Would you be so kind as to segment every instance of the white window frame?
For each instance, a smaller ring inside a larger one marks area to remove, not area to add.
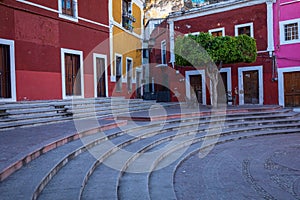
[[[194,36],[199,35],[200,32],[199,31],[197,32],[187,33],[183,35],[185,36],[192,35],[196,35]]]
[[[186,97],[191,98],[190,89],[191,89],[190,80],[190,76],[193,75],[201,75],[202,79],[202,99],[203,105],[206,105],[207,104],[206,99],[206,81],[205,70],[189,70],[191,71],[187,71],[185,72],[186,82],[185,80],[186,84]]]
[[[97,79],[97,75],[96,60],[97,58],[101,58],[104,59],[105,67],[105,75],[104,73],[105,77],[106,97],[108,97],[108,75],[107,71],[108,69],[107,60],[107,56],[103,54],[101,54],[93,53],[93,59],[94,75],[94,97],[97,98],[97,86],[98,84]]]
[[[61,65],[62,83],[62,95],[63,99],[83,98],[84,98],[84,77],[83,60],[83,51],[77,50],[68,49],[64,48],[61,48]],[[81,85],[81,95],[79,96],[68,96],[66,95],[65,74],[65,55],[66,53],[69,54],[79,55],[80,57],[80,61]]]
[[[73,1],[74,9],[73,7],[74,11],[74,16],[67,15],[62,13],[62,0],[58,0],[58,7],[59,17],[65,19],[76,22],[78,22],[78,0],[71,0]]]
[[[253,39],[254,37],[254,29],[253,22],[248,23],[235,25],[235,36],[236,36],[240,35],[238,33],[238,29],[242,27],[250,26],[250,35]]]
[[[217,32],[222,31],[222,36],[225,36],[225,28],[223,27],[219,28],[211,29],[207,32],[210,32],[208,33],[212,35],[213,32]]]
[[[258,105],[263,105],[264,98],[264,94],[263,73],[263,66],[253,66],[249,67],[239,67],[238,70],[238,75],[239,95],[239,103],[240,105],[244,105],[244,85],[243,76],[243,72],[248,71],[258,71],[258,78],[259,96],[259,101]],[[243,92],[240,92],[241,91]]]
[[[0,37],[0,44],[7,45],[10,47],[10,66],[11,84],[11,98],[2,98],[1,97],[0,102],[15,102],[16,100],[16,79],[15,62],[15,47],[14,42],[13,40],[1,39]]]
[[[164,41],[161,41],[161,64],[167,65],[167,48],[166,40],[162,40]],[[165,61],[166,63],[163,63],[163,59],[164,61],[163,56],[164,56],[163,52],[165,48]]]
[[[281,45],[288,44],[300,43],[300,18],[296,19],[295,19],[283,21],[279,22],[280,32],[280,43]],[[284,27],[285,25],[292,24],[293,23],[297,23],[298,25],[298,39],[290,40],[285,40],[285,32]]]

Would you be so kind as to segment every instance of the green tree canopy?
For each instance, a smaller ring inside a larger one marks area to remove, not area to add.
[[[208,33],[199,32],[199,35],[195,35],[181,36],[177,37],[175,43],[175,55],[176,53],[175,61],[177,65],[186,66],[206,66],[211,62],[217,63],[221,62],[225,64],[231,63],[246,62],[254,62],[256,59],[256,43],[254,39],[246,35],[240,35],[236,37],[230,36],[226,36],[214,37]]]

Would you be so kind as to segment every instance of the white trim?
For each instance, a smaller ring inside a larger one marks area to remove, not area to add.
[[[221,2],[217,4],[209,5],[198,8],[192,9],[188,11],[187,10],[183,16],[181,12],[176,12],[168,16],[170,21],[170,19],[176,21],[184,20],[188,19],[195,18],[212,14],[220,13],[236,9],[239,9],[243,7],[247,7],[265,3],[266,0],[242,0],[244,1],[236,0],[231,0],[227,1]]]
[[[300,18],[296,18],[298,19],[294,19],[282,21],[279,22],[280,32],[280,44],[282,45],[289,44],[300,43]],[[297,23],[298,25],[298,39],[290,40],[286,41],[285,38],[285,33],[284,26],[288,24],[292,24],[290,23]]]
[[[198,31],[194,32],[184,34],[184,36],[193,35],[195,36],[200,34],[200,32]]]
[[[101,54],[93,53],[93,61],[94,77],[94,97],[96,98],[98,97],[97,92],[97,86],[98,84],[97,79],[97,75],[96,60],[97,58],[101,58],[104,59],[105,69],[105,87],[106,97],[108,97],[108,76],[107,69],[108,71],[107,59],[107,55]]]
[[[137,83],[137,72],[141,72],[139,73],[143,74],[142,66],[138,66],[140,67],[136,67],[135,70],[135,77],[133,79],[133,83]],[[141,79],[141,81],[143,77],[142,75]]]
[[[84,78],[83,61],[83,51],[69,49],[61,48],[61,66],[62,84],[62,95],[63,99],[81,98],[84,98]],[[79,96],[68,96],[66,95],[65,80],[65,55],[66,53],[71,54],[79,55],[80,57],[80,62],[81,84],[81,95]]]
[[[131,62],[131,66],[130,68],[131,68],[129,72],[131,75],[131,88],[132,90],[133,76],[133,59],[130,57],[126,57],[125,69],[126,71],[125,71],[126,73],[124,75],[124,81],[122,78],[122,82],[127,83],[128,85],[127,78],[128,80],[128,75],[127,71],[128,72],[127,70],[128,60],[132,61]]]
[[[56,13],[61,13],[61,11],[44,6],[39,4],[34,3],[27,0],[15,0],[18,2],[33,6],[39,8],[49,11]],[[107,25],[91,20],[84,18],[78,16],[78,19],[97,25],[107,28],[109,28],[109,25]],[[70,17],[68,18],[67,18],[68,20],[72,20],[73,21],[78,22],[78,20],[74,20],[74,18]],[[58,5],[58,9],[60,6],[60,10],[61,10],[61,5],[62,4]],[[66,19],[64,16],[60,17]]]
[[[174,21],[170,21],[168,22],[169,24],[169,30],[170,46],[170,61],[168,62],[172,63],[172,67],[174,68],[175,58],[175,44],[174,40],[175,42],[174,26]]]
[[[167,64],[167,48],[166,40],[162,40],[164,41],[161,41],[161,64]],[[163,56],[164,55],[163,52],[164,48],[163,50],[164,47],[166,52],[165,53],[165,61],[166,63],[163,63],[163,59],[164,61]]]
[[[225,36],[225,28],[223,27],[220,28],[210,29],[208,32],[212,35],[213,32],[217,32],[222,31],[222,36]]]
[[[116,83],[115,88],[116,88],[116,92],[122,92],[123,90],[123,55],[116,53],[115,52],[114,60],[115,76],[115,80],[114,82]],[[118,86],[117,88],[118,81],[117,83],[117,61],[116,57],[121,57],[121,63],[120,61],[121,67],[121,76],[119,81],[121,85],[120,88],[120,90],[117,90]]]
[[[281,68],[278,68],[278,97],[279,105],[283,106],[285,105],[284,94],[284,76],[283,74],[287,72],[295,72],[300,71],[300,66],[295,67]]]
[[[97,22],[84,18],[80,17],[78,17],[78,19],[83,21],[88,22],[92,24],[99,25],[97,26],[102,26],[108,28],[109,28],[109,25],[107,25]]]
[[[231,67],[227,67],[229,68],[222,68],[220,69],[220,73],[223,72],[227,73],[227,91],[225,92],[231,92],[232,94],[232,78],[231,71]]]
[[[253,39],[254,37],[254,33],[253,22],[249,22],[251,23],[247,23],[235,25],[235,36],[236,36],[240,35],[238,33],[238,28],[250,26],[250,35]]]
[[[143,83],[142,85],[143,73],[142,66],[138,67],[136,67],[135,70],[135,77],[133,83],[137,84],[136,85],[136,92],[139,85],[141,88],[141,96],[143,96]],[[140,83],[137,82],[138,73],[140,73]]]
[[[115,79],[110,81],[115,82],[116,82],[117,70],[117,64],[116,60],[117,61],[116,57],[121,57],[121,78],[122,80],[123,72],[123,55],[118,53],[115,53],[114,56],[114,60],[113,58],[114,63],[114,67],[113,65],[115,71],[114,78]]]
[[[0,37],[0,44],[7,45],[10,47],[10,63],[11,87],[11,98],[2,98],[1,97],[0,102],[15,102],[16,100],[16,78],[15,61],[15,47],[14,42],[13,40],[1,39]]]
[[[264,87],[263,82],[263,67],[261,66],[253,66],[249,67],[239,67],[238,70],[238,75],[239,95],[239,103],[240,105],[244,105],[244,89],[243,84],[244,86],[243,79],[243,72],[248,71],[252,71],[257,70],[258,72],[258,76],[259,98],[259,105],[263,105],[264,96],[264,92],[263,87]]]
[[[227,91],[225,91],[226,94],[230,92],[232,96],[232,90],[231,75],[231,67],[227,67],[229,68],[221,68],[219,72],[220,73],[227,73]],[[210,79],[210,94],[212,91],[212,82]],[[210,99],[212,103],[212,95],[210,95]],[[229,102],[228,103],[229,105]]]
[[[300,2],[300,0],[295,0],[291,1],[282,3],[280,3],[280,7],[281,6],[287,5],[295,3]]]
[[[58,9],[59,17],[65,19],[76,22],[78,22],[78,7],[77,0],[71,0],[73,1],[74,11],[73,9],[74,13],[74,16],[67,15],[62,13],[62,0],[58,0]]]
[[[274,50],[274,32],[273,15],[273,1],[271,0],[267,1],[266,0],[267,8],[267,31],[268,45],[267,49],[269,52],[269,56],[271,57]]]
[[[186,84],[186,97],[191,98],[190,89],[191,89],[190,82],[190,76],[193,75],[201,75],[202,81],[202,99],[203,105],[206,105],[207,104],[206,99],[206,81],[205,70],[190,70],[192,71],[187,71],[185,72],[186,82],[185,80]]]
[[[55,9],[50,8],[45,6],[43,6],[39,4],[34,3],[27,0],[15,0],[18,2],[22,3],[36,7],[49,11],[57,13],[59,13],[59,11]]]

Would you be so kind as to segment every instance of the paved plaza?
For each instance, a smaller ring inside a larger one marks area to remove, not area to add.
[[[215,110],[208,107],[192,108],[182,108],[178,105],[165,107],[159,105],[152,109],[112,117],[105,119],[98,120],[98,127],[89,120],[82,120],[81,131],[78,131],[78,122],[71,121],[58,123],[6,130],[1,131],[1,158],[0,166],[2,179],[0,186],[1,199],[184,199],[300,199],[300,118],[296,112],[276,106],[238,106]]]

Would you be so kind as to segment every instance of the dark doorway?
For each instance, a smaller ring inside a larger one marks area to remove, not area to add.
[[[11,90],[11,79],[10,62],[10,46],[8,45],[4,45],[0,44],[0,98],[10,98],[12,97]]]

